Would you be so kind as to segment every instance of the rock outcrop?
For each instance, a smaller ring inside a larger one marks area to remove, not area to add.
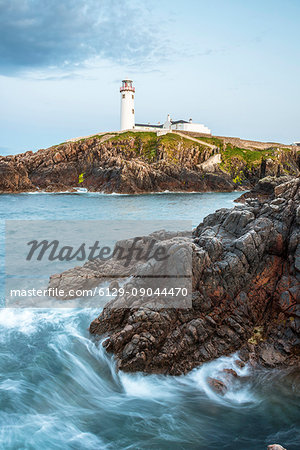
[[[194,232],[193,237],[176,238],[179,247],[184,239],[192,251],[192,303],[190,307],[149,308],[129,301],[124,308],[120,307],[118,298],[110,302],[90,326],[90,333],[106,337],[103,344],[108,351],[114,353],[118,368],[127,371],[139,371],[177,375],[185,373],[204,362],[239,350],[240,358],[253,364],[269,367],[285,367],[299,364],[300,349],[300,183],[300,178],[275,186],[274,193],[268,200],[250,199],[232,209],[222,209],[206,217]],[[133,278],[130,283],[138,283],[141,278]],[[166,235],[167,242],[173,238]]]
[[[223,138],[191,138],[172,133],[159,137],[154,133],[127,133],[114,135],[106,134],[64,143],[34,153],[30,151],[23,154],[0,157],[0,193],[7,193],[43,190],[56,192],[70,190],[79,187],[84,187],[91,191],[130,193],[154,192],[167,190],[176,191],[227,191],[250,188],[262,177],[269,175],[289,174],[296,177],[299,173],[299,149],[278,144],[261,144],[261,148],[246,146],[246,141],[241,141],[246,148],[239,148],[228,142]]]
[[[274,195],[275,189],[278,185],[291,181],[293,177],[286,175],[282,176],[270,176],[260,179],[257,183],[250,191],[244,193],[234,201],[238,203],[243,203],[247,199],[256,198],[254,199],[259,199],[262,201],[267,200]]]
[[[278,444],[271,444],[273,445],[268,445],[268,450],[286,450],[285,448]]]

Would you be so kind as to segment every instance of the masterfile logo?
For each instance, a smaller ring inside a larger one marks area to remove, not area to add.
[[[114,307],[127,308],[139,305],[160,307],[187,307],[191,297],[191,277],[192,273],[191,240],[187,236],[191,234],[191,225],[190,221],[94,221],[6,221],[6,306],[63,307],[69,306],[102,307],[109,301],[114,300]]]

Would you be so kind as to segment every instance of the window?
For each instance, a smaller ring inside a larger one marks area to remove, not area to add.
[[[132,109],[132,114],[134,114],[134,109]]]
[[[125,94],[122,94],[122,98],[125,98]]]
[[[132,95],[132,99],[134,99],[134,95]]]

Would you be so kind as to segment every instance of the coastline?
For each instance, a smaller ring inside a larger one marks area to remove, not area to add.
[[[62,191],[53,191],[39,190],[31,191],[9,192],[0,192],[0,195],[24,195],[28,194],[33,195],[39,194],[48,195],[64,194],[73,195],[82,195],[86,194],[91,195],[116,196],[132,196],[155,195],[176,194],[183,195],[204,194],[241,193],[239,194],[250,192],[250,190],[243,190],[241,189],[229,191],[179,191],[172,191],[168,190],[160,191],[147,192],[129,193],[124,193],[112,192],[110,193],[98,191],[80,190],[82,188],[73,188],[72,190]]]
[[[131,372],[140,371],[178,375],[188,372],[202,363],[239,350],[240,358],[254,367],[293,367],[299,364],[298,347],[300,282],[299,263],[300,238],[297,208],[300,192],[300,179],[295,179],[274,187],[276,192],[263,202],[252,198],[232,209],[221,209],[206,217],[194,232],[193,239],[174,238],[169,234],[157,234],[158,243],[173,247],[172,254],[176,254],[176,244],[180,253],[184,244],[193,251],[193,289],[192,306],[185,311],[177,307],[155,311],[147,307],[147,303],[131,307],[132,299],[127,298],[125,312],[119,313],[123,300],[118,297],[107,304],[98,318],[93,321],[90,327],[90,333],[106,337],[104,344],[106,350],[115,354],[118,369]],[[92,283],[113,267],[108,268],[100,262],[86,263],[82,267],[51,277],[49,286],[62,288],[66,292],[71,287],[84,285],[88,288],[88,279]],[[148,270],[146,265],[131,266],[132,284],[141,269],[144,275]],[[150,265],[149,270],[155,274],[156,266]],[[172,263],[172,271],[177,267],[176,258]],[[144,236],[143,240],[155,237],[155,232],[149,237]],[[157,274],[161,274],[161,267],[157,264]],[[142,282],[138,277],[137,285]]]
[[[261,179],[267,176],[276,177],[285,176],[299,176],[299,161],[300,149],[292,146],[272,147],[273,144],[261,143],[261,148],[250,147],[251,142],[213,137],[208,138],[187,136],[170,133],[158,138],[154,132],[124,132],[103,141],[100,136],[62,144],[38,151],[34,153],[30,151],[23,154],[5,156],[0,156],[0,193],[15,193],[40,191],[55,192],[66,192],[82,188],[92,192],[127,194],[139,194],[165,192],[231,192],[237,190],[250,190]],[[245,147],[236,147],[237,143]]]
[[[116,396],[127,411],[130,404],[134,413],[142,407],[144,412],[149,409],[149,416],[144,416],[148,422],[155,415],[160,424],[162,420],[157,407],[158,401],[161,406],[161,412],[165,418],[165,411],[171,411],[171,418],[176,417],[176,411],[184,411],[188,421],[194,418],[196,434],[193,442],[196,447],[199,442],[198,430],[201,423],[207,434],[206,448],[210,447],[212,434],[217,423],[222,424],[224,408],[231,413],[232,421],[222,428],[222,441],[225,431],[227,441],[234,445],[235,427],[243,413],[254,427],[258,421],[261,425],[259,437],[255,440],[242,425],[241,432],[253,447],[264,448],[264,444],[277,441],[288,444],[286,437],[279,439],[274,433],[280,431],[288,433],[289,439],[295,445],[284,445],[288,448],[297,448],[294,429],[282,424],[282,407],[289,410],[290,423],[296,423],[297,411],[295,392],[297,388],[297,377],[289,369],[255,368],[249,360],[241,370],[237,363],[240,357],[236,354],[199,365],[185,376],[156,375],[138,372],[127,373],[117,369],[115,356],[102,347],[102,337],[95,335],[90,336],[87,329],[90,322],[100,313],[100,309],[95,310],[83,309],[71,300],[69,304],[78,310],[69,308],[65,300],[58,302],[53,298],[52,307],[56,310],[3,310],[1,330],[4,336],[10,332],[7,344],[18,361],[23,362],[24,368],[21,372],[32,392],[36,392],[36,371],[43,371],[45,377],[40,385],[43,390],[46,382],[50,392],[57,392],[65,398],[66,406],[72,413],[72,418],[66,417],[60,403],[54,405],[50,394],[43,403],[53,418],[53,411],[57,419],[56,426],[65,429],[65,424],[81,426],[82,415],[87,411],[86,404],[81,409],[69,394],[76,391],[76,398],[84,397],[91,407],[93,416],[102,420],[108,414],[118,422],[121,410],[114,408],[109,396]],[[55,208],[56,219],[78,219],[80,213],[87,213],[86,218],[92,220],[103,218],[115,210],[111,217],[117,221],[123,204],[127,219],[130,202],[130,196],[88,194],[82,195],[28,195],[17,195],[16,203],[11,196],[1,197],[6,201],[5,216],[9,218],[52,219],[52,212]],[[170,210],[171,219],[187,216],[192,217],[195,226],[204,218],[201,193],[189,196],[181,195],[171,203],[176,207]],[[132,196],[135,207],[135,218],[142,221],[144,217],[155,218],[155,211],[161,211],[167,220],[166,208],[172,195],[156,195],[152,196]],[[240,194],[224,194],[224,200],[212,191],[206,197],[210,210],[205,215],[225,206],[231,208],[232,198]],[[14,404],[27,405],[23,389],[19,394],[12,390],[10,399]],[[29,346],[28,357],[25,362],[20,332]],[[8,377],[19,380],[20,372],[18,363],[18,375],[9,370]],[[274,401],[281,405],[280,410],[274,418]],[[207,408],[214,411],[212,424],[210,414],[206,422]],[[64,382],[64,373],[70,373],[67,387]],[[222,369],[235,371],[239,377],[227,372]],[[226,387],[219,383],[215,384],[213,379],[222,381]],[[18,410],[22,421],[23,409]],[[37,409],[29,398],[31,408]],[[33,361],[29,371],[25,367]],[[216,391],[215,386],[220,387],[222,391]],[[160,431],[155,429],[154,434],[158,435]],[[190,439],[186,431],[185,440]],[[38,357],[39,366],[34,363]],[[115,439],[115,432],[109,439]],[[164,445],[165,436],[160,442]],[[139,442],[136,436],[134,442]],[[122,442],[118,441],[121,448]]]

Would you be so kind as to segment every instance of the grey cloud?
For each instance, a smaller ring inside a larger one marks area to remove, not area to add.
[[[94,58],[107,59],[119,63],[139,65],[144,64],[151,64],[154,58],[163,55],[163,43],[154,27],[150,23],[147,9],[142,7],[140,2],[132,0],[0,0],[0,73],[9,75],[25,69],[29,70],[50,67],[66,68],[82,66],[85,62]]]

